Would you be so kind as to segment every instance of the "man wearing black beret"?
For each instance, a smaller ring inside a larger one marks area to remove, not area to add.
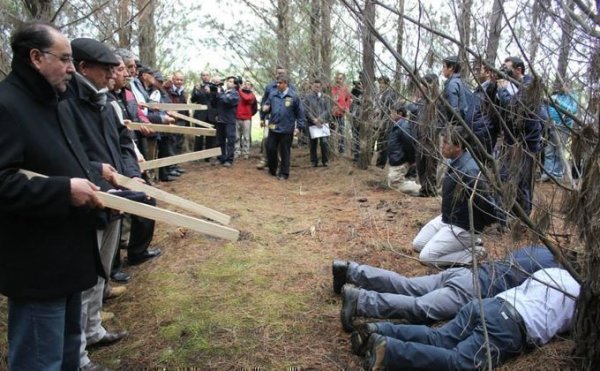
[[[134,178],[141,176],[133,144],[127,128],[119,122],[112,106],[106,104],[109,80],[113,77],[113,68],[121,63],[106,45],[93,39],[79,38],[71,42],[76,71],[74,78],[68,86],[67,98],[59,104],[59,116],[62,122],[74,125],[92,165],[102,176],[99,186],[105,191],[116,188],[114,177],[115,172]],[[80,366],[83,370],[92,366],[84,347],[92,345],[105,345],[116,342],[127,335],[127,331],[109,332],[102,326],[100,315],[105,284],[105,279],[99,277],[96,285],[82,293],[82,309],[81,314],[82,340]],[[121,220],[119,215],[107,212],[99,223],[97,233],[99,249],[105,276],[109,276],[112,263],[118,245]]]

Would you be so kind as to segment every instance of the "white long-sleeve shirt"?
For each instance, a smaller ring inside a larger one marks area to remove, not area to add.
[[[547,343],[554,336],[570,329],[575,309],[575,298],[579,296],[580,286],[565,269],[558,268],[548,268],[537,271],[521,285],[498,294],[496,297],[503,299],[514,306],[523,319],[529,339],[539,345]],[[570,296],[563,294],[567,292]]]

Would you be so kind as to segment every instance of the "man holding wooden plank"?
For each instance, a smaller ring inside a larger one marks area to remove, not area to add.
[[[64,91],[74,71],[69,40],[50,24],[36,22],[22,24],[11,36],[11,46],[13,54],[12,71],[0,84],[0,189],[0,293],[8,297],[8,367],[12,370],[61,369],[78,370],[81,338],[80,316],[82,291],[96,285],[98,275],[104,275],[97,246],[95,209],[104,206],[94,192],[98,189],[91,181],[96,178],[77,135],[71,127],[60,122],[57,113],[58,94]],[[21,168],[47,174],[47,178],[30,179],[17,171]]]
[[[62,123],[74,125],[92,165],[102,176],[102,180],[97,184],[104,190],[114,189],[117,184],[112,173],[118,172],[130,177],[141,177],[132,141],[127,128],[119,123],[115,112],[111,105],[107,103],[107,88],[115,67],[119,66],[120,62],[108,47],[93,39],[81,38],[72,41],[73,57],[77,71],[67,90],[67,97],[59,105],[59,117]],[[91,362],[87,355],[85,348],[95,344],[104,345],[113,343],[128,335],[126,331],[109,332],[103,327],[100,315],[105,284],[104,278],[99,277],[96,285],[82,293],[82,310],[81,314],[82,332],[81,358],[79,367],[86,368]],[[113,258],[118,247],[121,222],[121,216],[112,212],[107,212],[104,219],[98,229],[98,239],[100,254],[106,277],[110,274]]]

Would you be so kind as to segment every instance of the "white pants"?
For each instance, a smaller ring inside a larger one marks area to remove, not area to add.
[[[388,186],[392,189],[396,190],[400,192],[409,194],[414,195],[419,193],[420,185],[415,182],[411,180],[407,180],[406,177],[409,168],[407,164],[403,164],[399,166],[389,166],[387,178]]]
[[[240,155],[247,156],[249,155],[250,141],[251,124],[251,120],[241,120],[237,119],[236,122],[236,131],[235,154]]]
[[[91,362],[85,349],[87,344],[92,344],[97,342],[105,336],[107,331],[102,325],[101,318],[102,302],[105,283],[105,279],[99,276],[96,285],[89,289],[82,292],[81,327],[80,368]],[[119,243],[119,238],[121,221],[119,219],[108,224],[104,230],[97,230],[97,236],[100,255],[105,274],[109,277],[113,258]]]
[[[419,258],[423,263],[438,265],[467,264],[471,263],[472,259],[471,247],[471,237],[469,231],[453,225],[442,222],[442,216],[440,215],[426,224],[419,232],[413,241],[413,248],[420,253]],[[475,234],[477,252],[482,252],[484,247],[480,246],[481,241],[478,234]]]

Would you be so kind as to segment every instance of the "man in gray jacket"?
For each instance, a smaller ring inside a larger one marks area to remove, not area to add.
[[[331,118],[331,113],[329,100],[324,97],[322,91],[321,80],[315,79],[311,86],[311,92],[306,95],[303,100],[307,122],[309,128],[310,140],[310,156],[312,167],[318,167],[317,145],[320,145],[321,151],[321,159],[323,166],[327,167],[329,164],[329,135],[317,137],[314,138],[310,128],[314,126],[318,128],[328,127],[327,125]]]

